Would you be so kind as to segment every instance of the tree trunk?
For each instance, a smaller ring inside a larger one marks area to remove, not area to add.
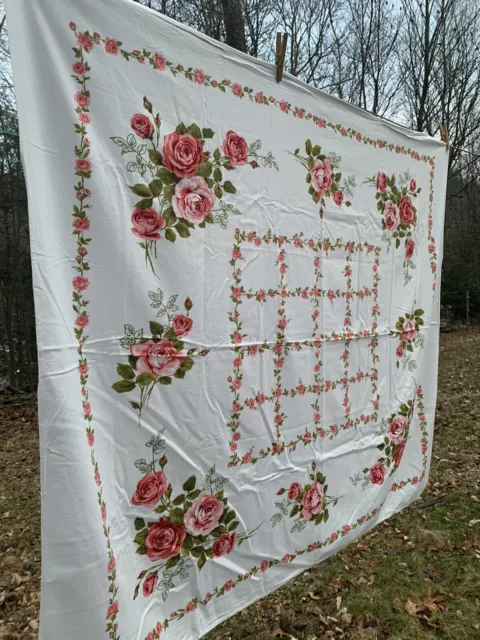
[[[245,33],[244,17],[242,10],[241,0],[222,0],[226,33],[226,40],[227,44],[243,52],[247,52]]]

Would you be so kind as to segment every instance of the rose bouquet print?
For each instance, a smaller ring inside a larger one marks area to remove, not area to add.
[[[40,367],[43,492],[42,608],[39,639],[198,640],[223,620],[351,542],[416,498],[425,485],[431,452],[435,405],[439,300],[435,274],[442,257],[443,200],[448,161],[443,146],[424,134],[402,130],[287,77],[277,84],[270,68],[127,0],[6,1],[28,190]]]
[[[236,533],[240,523],[235,510],[229,506],[224,489],[229,480],[216,474],[214,465],[209,471],[201,488],[197,487],[197,476],[190,476],[183,484],[181,493],[175,495],[172,485],[168,482],[166,468],[168,461],[164,452],[166,447],[162,430],[145,445],[152,451],[148,461],[143,458],[137,460],[134,466],[144,474],[138,483],[131,500],[132,505],[148,509],[152,514],[147,524],[144,518],[137,517],[134,522],[137,533],[133,542],[137,545],[136,553],[147,556],[152,565],[140,572],[134,594],[136,599],[141,586],[144,597],[150,597],[157,589],[160,593],[165,601],[177,581],[187,579],[194,564],[200,571],[208,559],[216,559],[229,554],[255,532]],[[152,515],[159,515],[156,521],[150,521]]]
[[[112,137],[112,141],[121,148],[121,155],[134,154],[135,159],[127,163],[127,171],[138,173],[148,181],[128,186],[132,193],[141,198],[135,204],[131,219],[133,234],[140,239],[139,246],[144,250],[146,262],[155,274],[153,257],[157,258],[157,241],[163,238],[175,243],[177,236],[184,239],[190,237],[192,228],[204,228],[208,224],[218,224],[226,230],[230,213],[239,216],[241,212],[231,203],[226,202],[228,194],[235,194],[237,189],[228,177],[229,173],[247,165],[255,169],[260,167],[259,158],[263,167],[279,168],[270,151],[266,156],[260,156],[261,140],[256,140],[249,146],[244,138],[231,129],[227,131],[221,145],[208,151],[208,142],[216,136],[213,130],[192,124],[188,127],[182,122],[171,132],[162,137],[160,113],[154,116],[152,103],[144,96],[143,105],[148,115],[137,113],[132,116],[130,122],[131,133],[125,139],[119,136]]]

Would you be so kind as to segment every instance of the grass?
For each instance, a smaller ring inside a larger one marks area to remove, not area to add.
[[[400,514],[390,519],[337,555],[305,572],[287,585],[233,617],[206,636],[204,640],[319,640],[325,638],[356,640],[367,638],[382,640],[475,640],[480,634],[480,332],[471,330],[441,336],[439,387],[432,467],[428,487],[419,500]],[[0,640],[35,639],[39,600],[39,519],[38,446],[34,405],[16,400],[0,407]]]

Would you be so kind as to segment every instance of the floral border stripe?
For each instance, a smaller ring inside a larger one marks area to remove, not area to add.
[[[88,203],[93,193],[84,185],[91,177],[93,168],[89,157],[91,149],[87,134],[87,126],[90,122],[89,110],[90,102],[90,93],[87,87],[87,74],[90,68],[83,55],[88,49],[82,48],[73,48],[76,60],[72,67],[74,80],[79,87],[74,96],[78,121],[74,123],[75,133],[81,138],[74,148],[75,163],[74,168],[78,180],[74,186],[76,202],[73,206],[73,233],[76,237],[77,247],[76,264],[73,268],[77,274],[72,281],[72,292],[73,310],[77,314],[74,331],[77,340],[78,366],[81,388],[83,413],[86,424],[86,433],[97,490],[97,497],[101,515],[103,531],[106,542],[108,559],[107,564],[107,574],[109,583],[109,602],[106,614],[106,632],[111,640],[119,640],[117,617],[118,613],[116,562],[110,539],[110,528],[107,524],[107,508],[103,496],[103,486],[95,453],[95,430],[92,425],[93,421],[92,407],[89,401],[89,364],[83,348],[88,339],[85,332],[90,320],[87,310],[89,302],[86,298],[86,292],[90,283],[85,274],[91,269],[88,260],[88,249],[92,238],[85,235],[90,229],[89,211],[92,206]],[[70,23],[70,28],[75,34],[78,40],[82,35],[77,32],[75,23]]]

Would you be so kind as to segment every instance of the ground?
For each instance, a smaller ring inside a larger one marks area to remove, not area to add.
[[[336,556],[308,571],[282,588],[229,620],[207,636],[206,640],[317,640],[327,638],[355,640],[365,638],[384,640],[473,640],[480,635],[480,331],[470,330],[441,335],[439,386],[432,467],[428,487],[419,500],[400,514],[381,525]],[[37,418],[35,399],[4,394],[0,402],[0,640],[29,640],[37,637],[40,594],[40,508]]]

